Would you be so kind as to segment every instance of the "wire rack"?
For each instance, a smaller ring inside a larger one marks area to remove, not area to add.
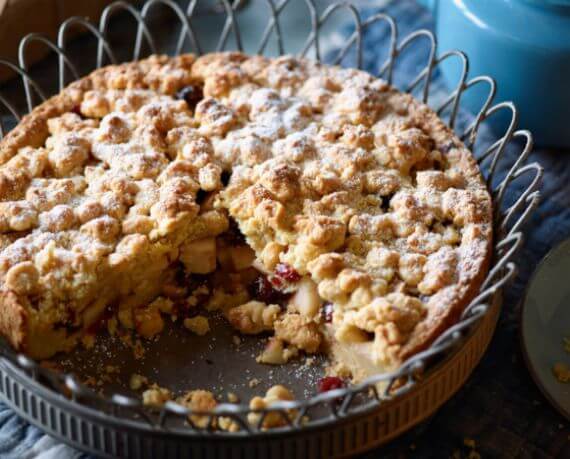
[[[202,438],[256,438],[286,432],[306,432],[331,425],[379,409],[387,402],[402,396],[419,384],[414,376],[421,372],[429,372],[433,361],[452,352],[489,312],[493,302],[504,285],[514,276],[516,269],[513,258],[523,241],[522,227],[538,204],[542,168],[536,163],[526,161],[532,149],[532,136],[527,130],[517,130],[517,110],[511,102],[494,103],[495,81],[487,76],[468,77],[468,58],[460,51],[437,52],[436,38],[428,30],[420,30],[401,38],[395,21],[389,15],[377,14],[362,20],[357,8],[349,3],[333,3],[320,13],[313,0],[265,0],[267,21],[256,47],[247,52],[263,54],[271,47],[279,54],[285,53],[286,35],[281,25],[280,15],[288,7],[306,7],[311,26],[299,55],[321,60],[323,55],[322,35],[332,15],[341,13],[354,21],[354,32],[328,64],[344,64],[351,55],[357,68],[363,63],[363,36],[369,27],[382,22],[389,31],[389,40],[377,45],[385,47],[387,59],[379,65],[378,75],[391,83],[400,58],[409,47],[424,46],[427,56],[425,66],[400,89],[417,94],[422,101],[429,103],[433,72],[446,61],[461,67],[461,76],[446,98],[434,109],[470,148],[474,149],[481,125],[485,120],[501,113],[510,119],[510,124],[501,137],[476,155],[494,200],[494,221],[496,238],[491,268],[477,295],[462,313],[460,321],[446,331],[426,350],[410,358],[396,371],[373,376],[358,384],[320,394],[304,400],[278,402],[266,409],[256,411],[258,422],[251,424],[246,417],[253,411],[245,404],[222,403],[210,412],[193,411],[173,402],[167,402],[158,413],[149,412],[138,399],[119,394],[103,397],[79,382],[73,375],[54,372],[41,367],[23,354],[16,355],[7,345],[2,345],[0,390],[13,406],[24,406],[20,412],[32,409],[32,400],[24,397],[38,397],[46,402],[47,423],[58,423],[59,412],[68,412],[81,417],[104,413],[105,421],[126,429],[150,428],[153,434],[173,434]],[[137,23],[132,60],[141,59],[145,54],[160,52],[156,31],[152,30],[150,16],[158,10],[164,10],[175,16],[180,29],[174,50],[175,54],[190,51],[201,55],[203,48],[192,22],[198,1],[192,0],[185,9],[171,0],[149,0],[140,9],[124,1],[114,2],[105,9],[97,26],[78,16],[62,22],[55,43],[38,34],[29,34],[20,42],[18,64],[0,59],[0,65],[8,67],[18,74],[25,92],[25,109],[20,110],[0,93],[0,104],[16,121],[49,96],[31,76],[28,68],[27,51],[34,42],[50,48],[58,57],[58,86],[60,90],[69,82],[79,78],[80,74],[68,50],[70,28],[82,28],[97,40],[96,67],[120,62],[108,38],[110,21],[118,14],[131,16]],[[221,0],[225,16],[215,50],[243,49],[236,6],[240,3]],[[483,88],[486,95],[474,120],[459,132],[456,128],[463,94],[476,88]],[[240,426],[239,432],[232,433],[216,430],[215,426],[221,417],[230,418]],[[282,417],[284,426],[267,432],[263,427],[267,415]],[[117,438],[111,437],[109,445],[90,449],[100,453],[117,452]],[[505,155],[506,146],[515,143],[521,152],[508,164],[511,155]],[[207,416],[207,427],[194,425],[189,415]],[[7,131],[6,117],[0,120],[0,135]],[[515,199],[505,197],[510,188],[518,190]],[[174,426],[173,420],[184,420],[188,424],[180,428]],[[60,424],[57,430],[65,432],[66,427]],[[90,437],[85,442],[90,445],[94,440]],[[318,416],[308,414],[320,411]]]

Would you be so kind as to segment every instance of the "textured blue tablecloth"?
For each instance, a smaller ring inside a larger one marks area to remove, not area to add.
[[[370,453],[367,457],[378,457],[382,454],[392,457],[448,457],[454,454],[467,458],[473,447],[465,445],[465,438],[475,439],[477,451],[484,457],[570,457],[569,432],[566,422],[548,406],[530,380],[518,354],[517,325],[517,305],[529,277],[535,266],[551,247],[570,233],[570,157],[563,152],[537,150],[530,158],[541,162],[546,171],[540,207],[528,226],[527,243],[522,253],[518,279],[506,290],[503,315],[494,341],[489,352],[467,385],[431,421],[381,452]],[[65,459],[85,456],[45,435],[19,418],[5,406],[0,403],[0,458],[50,458]],[[431,16],[411,0],[396,0],[384,9],[397,19],[401,37],[414,30],[433,27]],[[387,38],[385,27],[375,27],[367,32],[364,43],[365,68],[373,72],[381,60],[379,43]],[[411,74],[415,75],[424,63],[422,52],[406,54],[396,71],[396,83]],[[446,85],[440,74],[435,72],[432,88],[432,101],[441,98]],[[343,42],[350,32],[349,24],[327,40],[331,49]],[[484,126],[480,137],[490,142],[495,138],[491,129]],[[365,17],[380,10],[366,6],[362,11]],[[521,149],[511,148],[506,156],[514,159]],[[461,113],[461,119],[464,123],[473,118],[467,113]],[[522,183],[512,187],[520,190]]]

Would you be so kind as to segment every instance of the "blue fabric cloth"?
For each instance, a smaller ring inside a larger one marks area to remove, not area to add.
[[[499,334],[516,327],[515,309],[532,271],[538,262],[553,245],[567,237],[570,231],[570,161],[563,152],[536,150],[531,156],[531,160],[538,160],[545,168],[546,172],[542,192],[543,196],[542,203],[527,227],[528,231],[528,239],[520,257],[524,262],[519,265],[519,275],[515,282],[508,287],[505,296],[505,311]],[[0,457],[9,459],[32,458],[56,458],[61,459],[85,457],[75,450],[52,439],[20,419],[4,405],[0,404]],[[433,29],[431,16],[411,0],[399,0],[389,4],[384,10],[397,20],[401,38],[412,31],[423,28]],[[387,27],[377,26],[368,29],[363,44],[365,69],[375,73],[379,64],[385,57],[379,44],[389,39]],[[400,61],[400,65],[396,68],[395,79],[396,84],[406,80],[411,75],[416,75],[425,63],[425,57],[421,51],[406,53]],[[351,25],[348,23],[328,39],[328,51],[329,55],[342,44],[351,33]],[[442,76],[437,71],[433,78],[431,101],[441,100],[446,90]],[[509,166],[520,152],[520,147],[509,147],[506,157],[509,159],[503,163],[502,170]],[[486,144],[497,138],[490,128],[483,126],[479,138]],[[465,126],[472,118],[472,114],[461,112],[459,125]],[[524,181],[511,187],[510,198],[512,199],[525,185]],[[367,6],[362,9],[363,17],[368,17],[380,9]],[[418,457],[423,457],[431,454],[417,450]],[[437,433],[432,438],[441,440],[442,436]],[[370,457],[376,457],[373,452]]]

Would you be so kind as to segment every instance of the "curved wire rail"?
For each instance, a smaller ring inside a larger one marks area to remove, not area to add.
[[[331,63],[340,65],[352,50],[355,54],[357,67],[362,67],[362,37],[370,26],[381,23],[388,28],[387,59],[378,66],[378,75],[392,84],[398,59],[409,47],[427,45],[427,63],[402,90],[409,92],[419,91],[422,102],[428,102],[434,71],[445,61],[456,60],[461,69],[459,81],[446,98],[434,109],[442,117],[446,114],[448,127],[456,130],[462,95],[476,86],[486,88],[486,95],[472,123],[457,135],[473,150],[482,122],[500,112],[505,112],[510,118],[510,124],[501,137],[476,156],[494,198],[494,220],[496,239],[493,250],[493,264],[477,295],[464,310],[459,322],[441,334],[429,348],[411,357],[397,371],[375,375],[358,384],[316,395],[308,399],[278,402],[265,409],[253,410],[243,404],[222,403],[208,413],[192,410],[174,402],[168,402],[156,413],[149,412],[139,399],[119,394],[103,397],[81,383],[72,375],[59,373],[43,368],[23,354],[15,354],[6,344],[1,348],[3,365],[58,393],[67,394],[78,407],[91,408],[95,402],[116,419],[140,423],[155,430],[183,434],[242,435],[250,433],[262,433],[265,420],[269,414],[281,416],[284,426],[270,431],[274,432],[320,425],[377,408],[383,403],[408,391],[417,384],[415,376],[418,371],[428,370],[431,361],[457,347],[464,337],[488,313],[494,297],[516,274],[516,266],[512,259],[523,243],[521,228],[538,205],[542,168],[537,162],[527,163],[533,145],[531,133],[517,129],[517,109],[511,102],[493,103],[496,89],[494,80],[486,75],[468,79],[469,63],[466,55],[459,51],[449,51],[437,56],[437,41],[430,31],[418,30],[400,39],[396,22],[387,14],[377,14],[362,21],[357,9],[349,3],[334,3],[319,15],[314,0],[300,0],[294,6],[305,5],[312,26],[298,55],[307,56],[311,52],[318,61],[322,56],[321,36],[323,28],[336,12],[343,11],[354,21],[354,32],[344,44]],[[58,55],[58,88],[64,88],[68,69],[76,80],[79,73],[67,51],[68,28],[80,26],[97,40],[96,68],[103,66],[105,55],[112,64],[118,61],[108,38],[109,23],[118,12],[129,15],[138,23],[132,59],[141,59],[144,42],[152,54],[158,51],[157,42],[150,28],[149,17],[157,9],[168,10],[178,20],[180,27],[175,53],[182,53],[185,42],[189,42],[191,51],[200,54],[204,48],[194,30],[192,22],[198,0],[191,0],[185,10],[172,0],[148,0],[140,10],[125,1],[119,0],[108,6],[102,14],[98,27],[81,18],[71,17],[61,25],[56,44],[39,34],[30,34],[21,41],[19,49],[19,65],[0,59],[0,65],[13,70],[22,79],[28,113],[35,106],[34,95],[43,101],[48,96],[29,74],[26,56],[30,43],[38,41]],[[294,0],[265,0],[268,17],[267,24],[253,52],[264,53],[274,36],[278,54],[286,52],[280,15]],[[239,1],[220,0],[226,17],[215,50],[227,50],[232,37],[234,48],[241,51],[243,47],[236,11]],[[517,139],[522,150],[511,165],[506,165],[504,176],[497,179],[497,168],[506,164],[506,146]],[[241,429],[235,433],[216,431],[215,426],[220,417],[233,419]],[[523,176],[527,183],[510,205],[505,205],[506,191]],[[24,115],[4,96],[0,93],[0,105],[18,122]],[[206,428],[196,426],[190,416],[206,416]],[[319,416],[306,417],[315,407],[328,408]],[[183,428],[170,426],[172,418],[187,421]],[[247,417],[251,412],[259,415],[256,424],[249,423]],[[0,117],[0,139],[6,131],[4,120]]]

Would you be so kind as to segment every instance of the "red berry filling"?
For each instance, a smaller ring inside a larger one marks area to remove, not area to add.
[[[335,376],[327,376],[322,378],[318,382],[318,392],[321,393],[337,389],[344,388],[346,383],[340,378]]]
[[[301,275],[291,266],[285,263],[280,263],[276,265],[274,273],[275,273],[274,279],[275,278],[291,283],[296,283],[301,279]]]
[[[276,276],[272,276],[269,278],[269,282],[277,289],[281,289],[283,286],[283,280],[280,278]]]

